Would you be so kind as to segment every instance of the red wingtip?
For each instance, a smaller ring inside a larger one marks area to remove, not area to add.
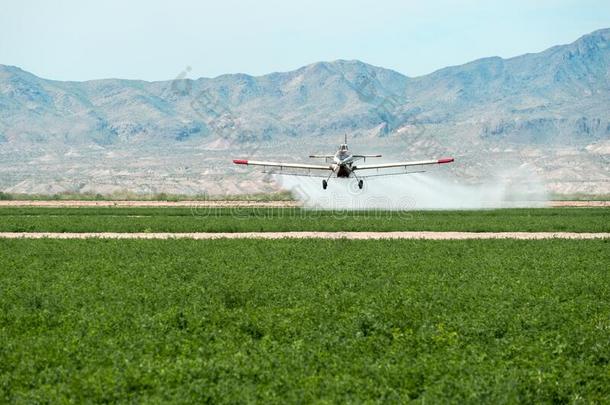
[[[242,159],[234,159],[233,162],[235,164],[247,165],[248,164],[248,160]]]
[[[450,163],[454,162],[454,158],[442,158],[444,159],[440,159],[436,162],[439,164]]]

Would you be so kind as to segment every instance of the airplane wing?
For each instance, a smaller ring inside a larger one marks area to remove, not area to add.
[[[351,155],[355,158],[380,158],[383,156],[380,154],[371,154],[367,155]]]
[[[404,162],[388,163],[365,165],[359,165],[353,168],[353,169],[358,171],[362,170],[379,169],[392,168],[401,167],[416,166],[425,165],[442,164],[455,162],[453,158],[441,158],[443,159],[431,160],[420,161]]]
[[[332,167],[329,165],[319,165],[311,164],[291,163],[273,162],[263,161],[256,161],[241,159],[234,159],[233,164],[244,165],[262,166],[269,167],[278,167],[281,171],[283,168],[296,169],[321,170],[332,170]]]

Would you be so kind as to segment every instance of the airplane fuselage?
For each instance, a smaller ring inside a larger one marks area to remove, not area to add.
[[[352,166],[354,162],[354,156],[347,151],[347,146],[342,145],[333,158],[333,162],[332,169],[336,173],[337,177],[344,178],[349,178],[353,171]]]

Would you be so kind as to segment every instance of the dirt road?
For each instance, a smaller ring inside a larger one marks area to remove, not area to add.
[[[271,208],[297,207],[301,204],[297,201],[108,201],[48,200],[42,201],[32,200],[4,200],[0,202],[0,207],[48,207],[52,208],[87,207],[178,207],[227,208],[240,207]]]
[[[180,207],[203,208],[244,208],[248,207],[255,208],[286,208],[301,207],[300,201],[193,201],[102,201],[54,200],[39,201],[31,200],[1,200],[0,207],[48,207],[52,208],[71,207]],[[549,201],[547,207],[610,207],[610,201]],[[528,206],[528,202],[523,202],[514,205],[517,206]]]

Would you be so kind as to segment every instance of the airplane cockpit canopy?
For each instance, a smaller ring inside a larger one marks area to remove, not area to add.
[[[349,154],[348,148],[347,144],[341,144],[337,153],[335,155],[341,159],[345,159]]]

